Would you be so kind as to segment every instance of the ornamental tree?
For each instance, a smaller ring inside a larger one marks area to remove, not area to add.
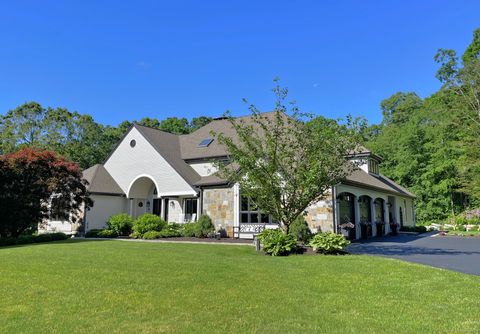
[[[61,217],[74,223],[78,221],[80,210],[83,204],[88,208],[91,204],[86,188],[87,182],[82,179],[82,174],[78,165],[67,160],[52,151],[25,148],[13,153],[0,155],[0,237],[16,237],[26,231],[34,231],[43,220],[48,217]]]
[[[226,148],[230,164],[217,163],[218,175],[240,185],[242,195],[250,198],[264,213],[271,215],[288,234],[290,226],[298,216],[303,214],[308,206],[327,195],[333,185],[337,184],[353,171],[355,165],[348,161],[347,153],[352,153],[357,146],[358,123],[350,118],[342,125],[336,121],[301,113],[295,103],[290,103],[288,109],[285,103],[288,91],[277,86],[273,90],[276,97],[274,112],[262,113],[254,106],[250,105],[251,118],[233,118],[227,113],[230,125],[236,131],[236,136],[228,136],[222,133],[212,133]]]

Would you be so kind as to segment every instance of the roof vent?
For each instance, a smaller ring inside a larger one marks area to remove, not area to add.
[[[225,120],[230,118],[226,116],[219,116],[221,117],[217,117],[212,120]]]
[[[199,148],[208,147],[211,143],[214,140],[211,138],[206,138],[199,142],[200,143],[196,146]]]

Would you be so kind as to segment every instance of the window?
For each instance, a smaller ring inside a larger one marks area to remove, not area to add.
[[[241,196],[240,220],[241,223],[246,224],[270,224],[274,223],[271,216],[267,214],[261,212],[251,199]]]
[[[194,217],[196,220],[197,211],[197,207],[198,201],[197,203],[197,198],[188,198],[184,200],[184,208],[185,220],[188,221],[192,220]],[[195,214],[195,218],[194,216]]]
[[[377,174],[378,176],[379,172],[379,168],[378,161],[377,161],[373,159],[369,159],[368,162],[368,169],[370,173]]]
[[[212,138],[206,138],[201,141],[200,142],[197,146],[198,148],[207,147],[210,145],[213,140]]]
[[[132,148],[136,146],[136,141],[135,140],[131,140],[130,143],[130,145]]]
[[[55,196],[51,198],[50,207],[50,215],[49,213],[50,220],[57,221],[65,221],[69,219],[69,214],[65,211],[66,203],[64,203],[64,199],[59,196]]]

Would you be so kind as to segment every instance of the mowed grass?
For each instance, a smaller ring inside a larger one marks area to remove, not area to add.
[[[111,241],[66,241],[0,249],[0,321],[2,333],[156,333],[169,332],[192,333],[456,333],[480,333],[480,277],[467,275],[394,260],[364,256],[293,256],[277,258],[257,255],[252,247],[242,246],[169,244]]]

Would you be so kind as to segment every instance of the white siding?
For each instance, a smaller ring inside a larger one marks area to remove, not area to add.
[[[201,163],[191,163],[190,166],[201,176],[207,176],[211,175],[216,172],[217,172],[218,169],[216,168],[212,162],[203,162]]]
[[[95,202],[94,203],[93,207],[86,211],[85,218],[85,226],[87,231],[93,229],[101,229],[106,227],[106,223],[110,216],[120,213],[127,213],[127,202],[126,198],[117,196],[95,195],[91,195],[91,199]]]
[[[132,128],[104,165],[106,169],[115,180],[123,191],[128,195],[129,186],[141,175],[151,177],[158,187],[158,195],[161,196],[187,194],[193,195],[197,193],[189,185],[149,143],[140,133],[137,129]],[[133,148],[129,145],[131,140],[135,140],[137,144]]]

